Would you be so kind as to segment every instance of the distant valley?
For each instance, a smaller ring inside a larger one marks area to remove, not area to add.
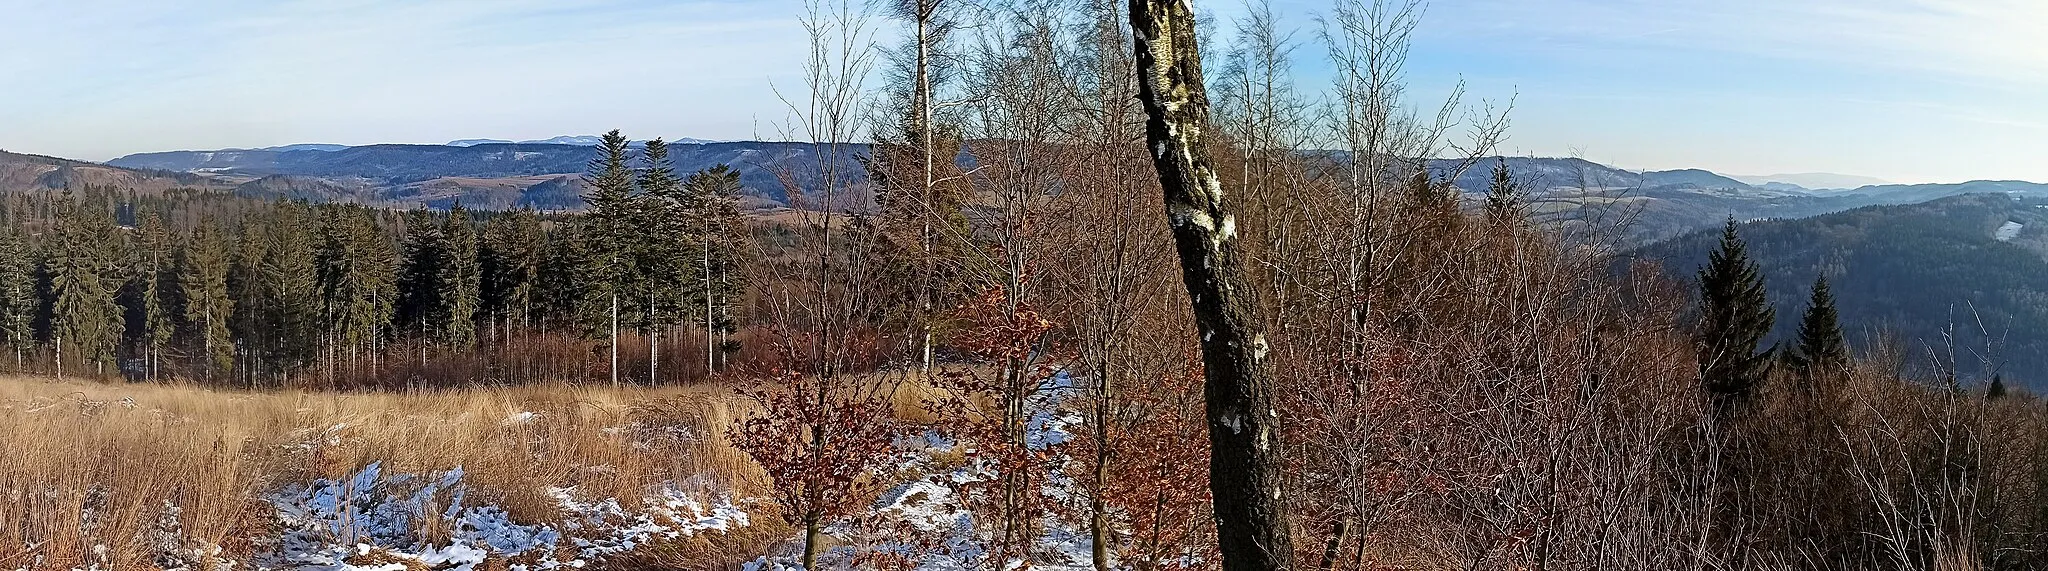
[[[1579,159],[1540,158],[1488,158],[1462,173],[1454,183],[1469,194],[1484,193],[1496,162],[1504,162],[1523,190],[1528,208],[1538,219],[1562,227],[1617,233],[1624,243],[1645,244],[1718,225],[1729,216],[1739,220],[1803,218],[1869,206],[1911,204],[1975,193],[1996,193],[2025,198],[2048,198],[2048,184],[2020,181],[1974,181],[1945,184],[1881,184],[1846,190],[1815,190],[1784,182],[1754,184],[1700,169],[1634,172]],[[1860,179],[1844,175],[1811,175],[1832,180]],[[1438,161],[1437,169],[1450,169],[1455,163]]]
[[[1985,192],[1912,204],[1868,207],[1801,219],[1757,221],[1739,228],[1761,270],[1778,317],[1774,340],[1791,338],[1815,277],[1825,275],[1830,280],[1841,318],[1852,339],[1868,349],[1881,328],[1895,334],[1911,365],[1925,375],[1929,355],[1948,355],[1941,332],[1953,326],[1961,378],[1980,382],[2001,374],[2008,382],[2048,391],[2048,199]],[[1675,280],[1688,280],[1703,265],[1719,233],[1710,229],[1651,245],[1634,255],[1661,263]]]
[[[458,202],[473,209],[505,209],[528,207],[546,210],[581,210],[582,172],[598,152],[583,137],[559,137],[540,142],[454,141],[446,145],[410,145],[388,144],[330,148],[306,144],[272,148],[142,153],[108,161],[109,166],[146,171],[167,171],[203,176],[250,196],[444,209]],[[817,169],[812,145],[805,143],[765,142],[684,142],[670,147],[677,169],[685,173],[726,163],[740,171],[749,194],[761,203],[783,203],[787,197],[778,172],[803,172]],[[854,170],[858,166],[847,161],[842,167]]]
[[[188,172],[139,168],[126,168],[46,156],[0,151],[0,190],[37,190],[92,186],[117,187],[145,193],[156,193],[175,188],[196,188],[203,189],[226,188],[232,185],[209,176]]]
[[[181,188],[231,191],[248,197],[355,203],[402,208],[444,209],[458,203],[474,209],[533,208],[552,211],[580,211],[585,188],[580,174],[596,155],[591,136],[564,136],[541,140],[463,139],[440,145],[382,144],[356,146],[300,144],[264,148],[156,152],[127,155],[102,164],[31,155],[0,154],[0,189],[29,190],[89,185],[122,187],[146,193]],[[1645,244],[1711,226],[1730,216],[1741,220],[1802,218],[1868,206],[1916,203],[1973,193],[2000,193],[2012,196],[2048,198],[2048,185],[2021,181],[1975,181],[1946,184],[1868,184],[1845,190],[1815,187],[1877,181],[1868,177],[1821,173],[1735,177],[1698,169],[1638,172],[1574,158],[1498,157],[1484,159],[1459,172],[1460,162],[1434,161],[1430,167],[1475,200],[1485,191],[1494,164],[1504,162],[1523,188],[1528,207],[1539,219],[1563,227],[1579,227],[1617,233],[1626,244]],[[724,163],[738,168],[753,206],[785,205],[788,198],[781,173],[815,172],[819,160],[812,144],[784,142],[717,142],[685,138],[671,146],[678,171],[687,172]],[[850,158],[837,165],[845,172],[860,173],[859,164]]]

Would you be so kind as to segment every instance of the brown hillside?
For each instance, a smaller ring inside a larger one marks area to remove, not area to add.
[[[60,190],[68,187],[81,188],[88,186],[114,187],[147,194],[161,193],[172,188],[228,188],[225,184],[198,174],[128,169],[81,161],[0,151],[0,191]]]

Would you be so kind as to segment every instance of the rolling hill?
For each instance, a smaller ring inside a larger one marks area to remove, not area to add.
[[[1816,191],[1789,184],[1753,184],[1700,169],[1640,172],[1622,170],[1578,158],[1487,158],[1457,177],[1454,184],[1467,193],[1468,201],[1478,201],[1490,182],[1492,164],[1503,160],[1524,191],[1531,212],[1545,222],[1565,227],[1597,227],[1600,231],[1618,233],[1625,244],[1646,244],[1717,226],[1728,217],[1744,220],[1803,218],[1869,206],[1911,204],[1975,193],[2000,193],[2023,198],[2048,198],[2048,185],[2022,181],[1974,181],[1947,184],[1879,185],[1836,191]],[[1453,166],[1449,161],[1436,161],[1431,166],[1442,171]]]
[[[497,209],[527,206],[551,210],[582,209],[580,174],[596,153],[583,137],[559,137],[539,142],[506,142],[484,139],[456,141],[446,145],[291,145],[271,148],[145,153],[117,158],[107,165],[135,173],[161,173],[192,185],[214,179],[247,195],[442,209],[459,201],[473,208]],[[1805,217],[1872,205],[1907,204],[1977,192],[1999,192],[2028,197],[2048,197],[2048,185],[2014,181],[1976,181],[1956,184],[1868,186],[1848,191],[1815,191],[1779,181],[1757,185],[1702,169],[1632,172],[1576,158],[1492,157],[1461,172],[1451,172],[1459,163],[1435,160],[1429,165],[1476,201],[1485,191],[1493,164],[1504,162],[1523,186],[1531,211],[1544,221],[1564,227],[1598,227],[1630,244],[1645,244],[1715,225],[1730,215],[1742,220]],[[679,171],[688,172],[718,164],[733,164],[756,204],[779,204],[788,201],[779,172],[815,172],[818,162],[813,144],[780,142],[693,142],[671,147]],[[838,165],[847,172],[861,172],[851,158]],[[73,171],[98,165],[74,162]]]
[[[479,208],[508,208],[526,205],[547,208],[581,208],[580,200],[564,200],[579,193],[575,179],[598,154],[591,146],[562,144],[478,143],[466,146],[440,145],[369,145],[330,150],[294,149],[276,150],[179,151],[137,154],[114,159],[108,165],[136,169],[148,169],[251,179],[280,176],[321,179],[357,189],[346,196],[357,202],[411,204],[442,208],[458,200]],[[739,170],[750,195],[777,202],[787,200],[778,172],[815,170],[818,162],[812,144],[776,142],[679,144],[670,151],[678,171],[686,173],[719,164],[728,164]],[[848,159],[840,166],[858,172],[858,166]]]
[[[125,168],[60,158],[0,151],[0,191],[35,191],[96,186],[120,188],[147,194],[159,193],[175,188],[224,189],[230,185],[218,180],[192,173],[152,169]]]
[[[1797,220],[1767,220],[1742,224],[1740,230],[1765,276],[1770,297],[1779,314],[1775,339],[1789,339],[1815,276],[1829,276],[1846,331],[1868,343],[1867,331],[1889,327],[1903,337],[1917,364],[1925,365],[1929,349],[1941,351],[1943,330],[1954,324],[1964,363],[1962,375],[1987,378],[1968,351],[1987,352],[2001,367],[1996,373],[2037,390],[2048,389],[2048,200],[1995,193],[1954,196],[1916,204],[1865,207]],[[1662,262],[1675,278],[1690,280],[1718,238],[1718,230],[1703,230],[1645,247],[1635,256]]]

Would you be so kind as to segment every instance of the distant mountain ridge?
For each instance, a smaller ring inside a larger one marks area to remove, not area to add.
[[[347,147],[336,150],[255,150],[177,151],[129,155],[109,161],[109,166],[199,174],[242,183],[280,176],[327,180],[331,184],[318,185],[306,180],[275,179],[250,190],[268,196],[290,196],[322,201],[342,188],[357,188],[353,202],[411,204],[442,208],[459,201],[474,208],[581,208],[580,200],[564,201],[565,191],[580,196],[580,175],[598,154],[592,146],[568,144],[480,142],[469,146],[384,144]],[[679,143],[670,153],[678,171],[686,173],[724,163],[738,170],[749,194],[774,203],[787,200],[781,173],[815,172],[818,160],[810,143],[767,142]],[[860,172],[849,155],[839,167],[846,172]],[[514,195],[507,185],[526,184],[517,193],[535,192],[537,196]]]
[[[1801,219],[1759,221],[1742,224],[1739,230],[1762,271],[1778,317],[1774,339],[1788,339],[1794,331],[1811,283],[1820,274],[1829,278],[1845,328],[1855,337],[1888,327],[1917,355],[1941,346],[1945,328],[1954,325],[1959,351],[1982,351],[1990,344],[1988,355],[2002,370],[1980,372],[1972,362],[1960,373],[1981,383],[1993,373],[2037,390],[2048,390],[2048,285],[2048,200],[2043,193],[2026,196],[1992,192],[1953,196],[1912,204],[1865,207]],[[1711,228],[1645,247],[1634,255],[1661,263],[1674,279],[1685,280],[1704,263],[1719,234]]]
[[[1892,182],[1872,177],[1831,173],[1792,173],[1758,176],[1730,175],[1730,178],[1753,185],[1762,186],[1773,184],[1792,185],[1811,190],[1833,190],[1852,189],[1861,187],[1893,184]]]
[[[458,201],[475,208],[536,207],[554,209],[581,209],[581,174],[596,154],[591,136],[565,136],[531,142],[479,139],[452,141],[447,145],[293,145],[263,149],[142,153],[110,160],[108,166],[210,177],[229,185],[244,185],[271,177],[299,177],[269,180],[242,189],[252,194],[387,204],[444,207]],[[1537,218],[1561,224],[1625,221],[1630,242],[1644,243],[1716,224],[1723,219],[1798,218],[1872,205],[1913,203],[1975,192],[2003,192],[2021,196],[2048,195],[2048,186],[2020,181],[1980,181],[1933,185],[1877,185],[1842,191],[1817,191],[1792,183],[1775,181],[1756,184],[1703,169],[1631,171],[1576,158],[1490,157],[1475,161],[1430,160],[1429,167],[1475,199],[1487,189],[1494,165],[1505,163],[1527,195],[1526,199]],[[713,142],[682,138],[671,153],[680,172],[728,163],[740,170],[749,194],[769,204],[788,200],[780,173],[815,172],[816,158],[809,143],[759,142]],[[846,157],[841,172],[861,173],[858,163]],[[865,154],[864,145],[855,145],[851,156]]]
[[[312,144],[297,144],[269,147],[262,148],[256,150],[273,151],[298,151],[302,150],[325,151],[334,151],[348,148],[348,145],[328,144],[323,144],[316,143]]]
[[[559,136],[546,139],[517,141],[501,139],[462,139],[449,142],[445,145],[464,147],[485,144],[540,144],[590,146],[596,146],[601,144],[602,138],[596,135],[575,135],[571,136]],[[710,140],[690,138],[680,138],[665,141],[672,145],[703,144],[721,142]],[[639,146],[644,145],[644,141],[634,141],[633,146]]]
[[[1999,193],[2021,198],[2048,198],[2048,184],[2019,181],[1974,181],[1940,184],[1874,185],[1844,190],[1814,190],[1788,183],[1750,184],[1739,179],[1700,169],[1635,172],[1575,158],[1491,157],[1474,163],[1456,177],[1454,184],[1475,200],[1490,184],[1494,165],[1505,164],[1523,191],[1531,212],[1540,220],[1562,225],[1617,225],[1629,243],[1642,244],[1717,225],[1729,216],[1741,220],[1803,218],[1869,206],[1911,204],[1975,193]],[[1464,162],[1443,160],[1429,163],[1442,177]]]
[[[1455,185],[1468,192],[1483,193],[1490,184],[1493,167],[1504,162],[1515,179],[1528,191],[1541,192],[1562,189],[1684,188],[1700,190],[1747,191],[1776,195],[1787,190],[1761,187],[1703,169],[1684,169],[1657,171],[1631,171],[1576,158],[1514,157],[1487,157],[1478,160],[1456,177]],[[1446,175],[1466,161],[1441,159],[1428,162],[1429,167],[1440,176]]]
[[[22,191],[59,190],[92,186],[129,189],[141,193],[160,193],[174,188],[225,189],[229,184],[199,174],[163,169],[147,169],[127,168],[54,157],[0,151],[0,191]]]

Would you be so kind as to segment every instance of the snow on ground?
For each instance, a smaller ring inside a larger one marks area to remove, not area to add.
[[[433,474],[394,474],[374,462],[349,477],[288,486],[266,497],[275,513],[277,536],[259,540],[259,554],[241,568],[328,571],[408,571],[418,569],[474,571],[503,562],[510,571],[566,570],[600,566],[607,560],[655,544],[708,532],[732,531],[750,525],[750,515],[702,477],[653,489],[633,509],[616,498],[592,498],[571,487],[544,489],[567,516],[559,525],[519,521],[500,507],[470,501],[461,468]],[[837,545],[820,554],[820,569],[858,569],[861,552],[899,557],[919,571],[1009,570],[1022,567],[1023,561],[995,561],[973,515],[957,495],[967,485],[996,475],[975,465],[941,467],[935,459],[952,453],[962,444],[933,432],[900,441],[904,481],[887,490],[857,524],[841,524],[825,529]],[[1026,444],[1032,449],[1061,458],[1083,416],[1062,403],[1076,388],[1073,380],[1062,372],[1027,402]],[[1081,524],[1047,516],[1029,568],[1044,571],[1090,570],[1090,539]],[[794,537],[744,567],[749,571],[795,571],[801,537]],[[1070,478],[1056,470],[1048,474],[1040,491],[1050,503],[1078,506],[1083,497]],[[329,440],[346,425],[305,431],[309,441]],[[503,420],[508,426],[535,422],[538,414],[520,411]],[[206,561],[205,546],[187,547],[191,561]]]
[[[2017,237],[2020,232],[2024,228],[2024,224],[2014,221],[2008,221],[1995,231],[1994,238],[2000,241],[2010,241]]]
[[[350,478],[288,487],[268,498],[284,531],[254,563],[257,568],[332,571],[402,571],[420,567],[458,571],[473,571],[488,558],[517,561],[508,568],[517,571],[581,568],[659,540],[676,539],[709,530],[729,530],[748,525],[748,515],[723,496],[709,506],[673,483],[651,493],[644,511],[629,510],[615,499],[589,501],[578,499],[573,489],[559,488],[548,491],[571,517],[562,527],[516,522],[502,508],[486,505],[466,505],[460,468],[436,475],[385,474],[380,463],[373,463]]]
[[[1020,561],[991,561],[972,512],[965,509],[957,495],[958,486],[996,476],[969,466],[931,473],[927,478],[902,483],[886,491],[863,517],[863,526],[835,526],[824,531],[839,543],[861,544],[876,552],[894,555],[913,562],[915,571],[1011,570],[1023,567]],[[1030,448],[1064,456],[1059,446],[1074,439],[1067,429],[1084,421],[1081,415],[1061,404],[1076,389],[1072,378],[1061,372],[1027,402],[1026,443]],[[1091,571],[1091,540],[1081,524],[1048,516],[1029,568],[1035,571]],[[906,473],[930,473],[933,457],[951,451],[959,444],[938,434],[926,433],[897,444],[907,457],[900,467]],[[1053,503],[1077,501],[1082,497],[1071,479],[1055,470],[1040,491]],[[794,553],[763,556],[744,566],[745,571],[800,571],[799,559]],[[839,547],[820,553],[819,568],[832,571],[856,569],[851,548]],[[792,537],[787,544],[800,547],[801,537]]]

